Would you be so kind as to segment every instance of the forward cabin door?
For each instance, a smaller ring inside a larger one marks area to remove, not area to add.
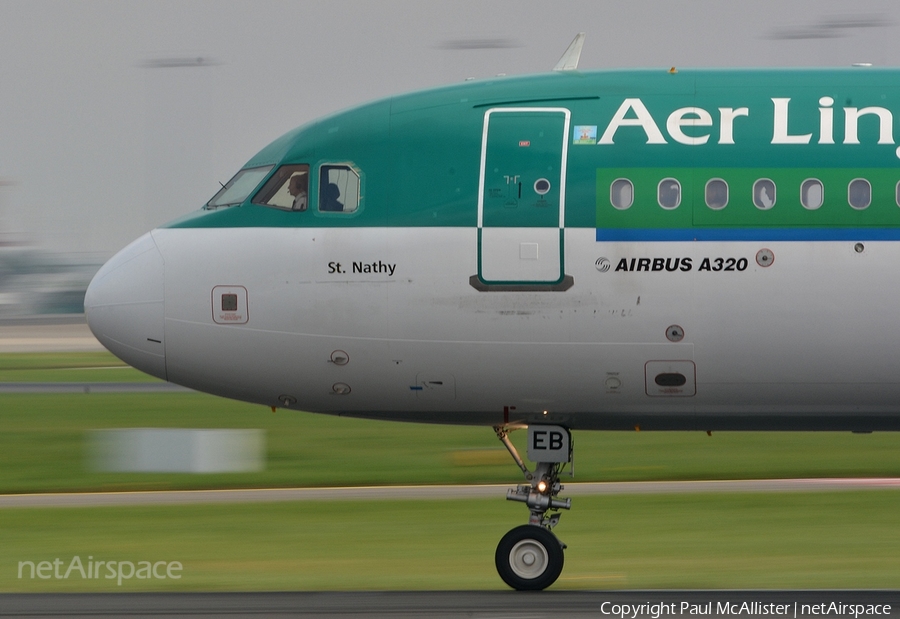
[[[570,111],[563,108],[495,108],[486,111],[484,118],[478,210],[478,276],[484,284],[515,285],[543,285],[559,283],[564,279],[564,224],[566,167]]]

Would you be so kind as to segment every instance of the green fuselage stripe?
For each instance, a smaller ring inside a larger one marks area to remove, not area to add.
[[[603,230],[676,230],[679,237],[696,238],[713,230],[791,230],[792,238],[812,238],[799,230],[830,230],[831,236],[847,236],[839,230],[899,228],[898,185],[900,173],[900,73],[891,69],[841,70],[719,70],[563,72],[473,82],[393,97],[330,116],[292,131],[263,149],[245,167],[272,166],[272,175],[283,165],[310,165],[309,211],[284,211],[252,204],[252,195],[240,206],[198,212],[166,225],[175,228],[276,227],[317,228],[420,227],[478,227],[480,199],[486,226],[546,227],[554,213],[564,212],[564,227]],[[335,165],[351,166],[361,178],[359,207],[353,214],[317,211],[320,169]],[[670,210],[659,206],[658,183],[669,177],[680,184],[680,203]],[[621,177],[634,185],[628,208],[613,207],[610,184]],[[706,186],[712,178],[727,183],[728,204],[708,207]],[[863,178],[871,189],[865,206],[851,205],[850,183]],[[754,204],[754,184],[762,178],[771,182],[775,195],[766,197],[767,208]],[[801,203],[801,188],[810,179],[821,183],[811,206]],[[720,232],[718,237],[735,237],[736,232]]]

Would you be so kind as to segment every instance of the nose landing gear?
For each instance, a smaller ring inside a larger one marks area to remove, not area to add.
[[[501,539],[495,554],[495,563],[500,576],[507,585],[518,590],[542,590],[555,582],[563,570],[565,545],[550,531],[559,522],[560,514],[551,512],[571,508],[571,500],[556,498],[563,487],[559,480],[559,475],[566,463],[572,462],[572,443],[569,431],[559,426],[528,426],[528,458],[537,463],[534,473],[529,471],[507,434],[518,427],[495,426],[494,429],[529,482],[507,492],[507,499],[525,503],[530,511],[529,524],[514,528]]]

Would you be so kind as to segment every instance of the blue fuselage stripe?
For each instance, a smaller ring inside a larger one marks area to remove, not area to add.
[[[642,242],[717,241],[755,241],[760,242],[773,241],[867,241],[900,240],[900,228],[699,228],[661,229],[601,229],[596,230],[596,241],[601,242]]]

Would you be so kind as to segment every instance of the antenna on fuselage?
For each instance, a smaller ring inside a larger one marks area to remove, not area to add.
[[[556,65],[552,71],[571,71],[576,70],[580,57],[585,37],[585,33],[577,33],[575,38],[569,46]]]

